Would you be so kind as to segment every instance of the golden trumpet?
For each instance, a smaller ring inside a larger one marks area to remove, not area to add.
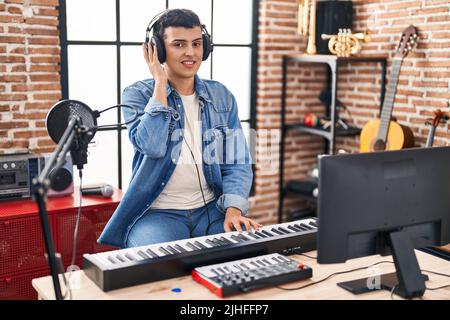
[[[361,45],[360,40],[366,42],[370,41],[370,36],[367,31],[353,34],[350,29],[340,29],[337,35],[322,34],[321,37],[323,40],[329,39],[328,47],[330,52],[338,56],[349,57],[347,56],[358,54],[361,50]]]

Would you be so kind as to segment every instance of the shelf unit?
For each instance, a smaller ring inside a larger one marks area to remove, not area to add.
[[[284,174],[284,155],[285,149],[284,145],[287,131],[294,130],[323,137],[327,143],[327,148],[326,153],[331,154],[335,154],[335,140],[337,136],[354,136],[360,134],[361,128],[351,127],[348,129],[336,128],[336,121],[337,79],[339,70],[339,66],[345,63],[358,62],[377,63],[381,63],[381,81],[380,104],[380,112],[385,94],[387,59],[383,56],[338,57],[333,55],[310,55],[300,54],[298,55],[285,55],[282,59],[282,65],[281,128],[280,151],[279,162],[280,166],[279,173],[279,195],[278,218],[278,223],[282,223],[282,216],[284,199],[288,193],[296,194],[305,199],[314,201],[317,199],[308,193],[301,192],[305,189],[311,188],[311,182],[294,180],[288,182],[285,187]],[[286,124],[286,104],[287,70],[289,62],[301,62],[307,67],[312,64],[324,64],[328,66],[328,84],[331,91],[331,104],[327,115],[330,119],[331,123],[328,129],[311,127],[307,126],[303,123]]]

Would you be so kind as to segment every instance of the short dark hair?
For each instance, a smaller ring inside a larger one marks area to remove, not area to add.
[[[160,18],[154,23],[153,30],[153,34],[163,39],[164,35],[165,29],[169,27],[177,27],[192,28],[197,26],[201,27],[200,19],[193,11],[186,9],[171,9],[162,14]]]

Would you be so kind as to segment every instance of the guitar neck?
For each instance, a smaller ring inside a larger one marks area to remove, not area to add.
[[[398,83],[400,71],[401,66],[403,59],[402,57],[397,57],[393,59],[393,62],[391,76],[388,82],[387,89],[385,97],[383,104],[382,111],[380,119],[380,124],[377,137],[378,140],[386,141],[389,127],[389,123],[391,119],[392,111]]]

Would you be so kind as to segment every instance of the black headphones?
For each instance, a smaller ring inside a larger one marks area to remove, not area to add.
[[[150,33],[154,26],[159,20],[162,15],[168,12],[168,10],[166,10],[153,17],[148,26],[146,32],[145,43],[149,44],[149,42],[157,48],[157,52],[160,63],[164,63],[166,60],[166,52],[163,39],[156,35],[152,35],[150,39]],[[214,46],[212,42],[211,37],[207,30],[205,25],[201,23],[202,37],[203,47],[203,51],[202,60],[205,61],[213,50]]]

